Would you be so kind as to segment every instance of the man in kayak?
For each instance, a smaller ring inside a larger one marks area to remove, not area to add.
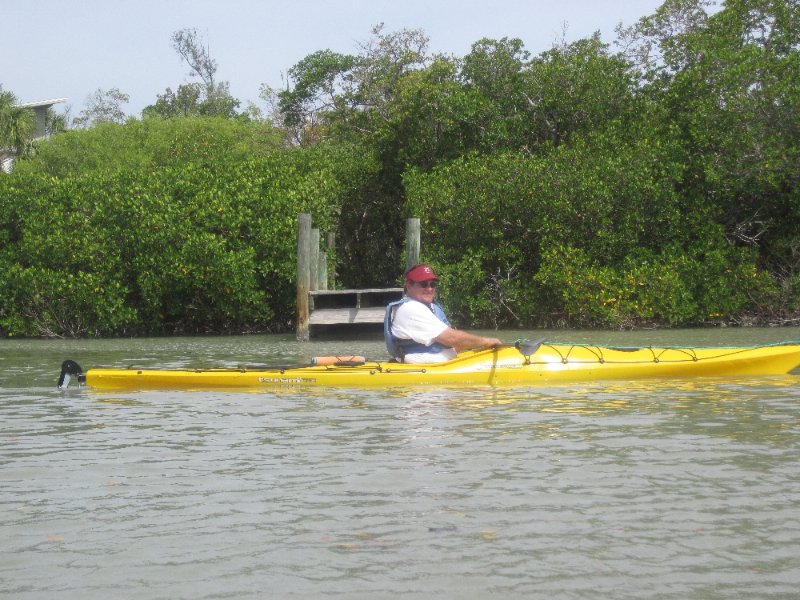
[[[430,266],[422,264],[410,268],[406,273],[403,299],[387,306],[384,328],[387,348],[393,357],[406,363],[430,363],[441,362],[454,359],[459,351],[474,348],[489,348],[503,344],[499,339],[479,336],[452,328],[440,306],[434,301],[435,291],[439,280]]]

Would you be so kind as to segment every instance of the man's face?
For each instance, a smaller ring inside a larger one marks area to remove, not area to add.
[[[407,281],[407,295],[412,298],[426,304],[430,304],[434,301],[435,289],[438,282],[433,279],[420,282]]]

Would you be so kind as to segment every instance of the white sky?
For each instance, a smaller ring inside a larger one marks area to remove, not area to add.
[[[230,82],[232,95],[245,103],[249,100],[263,107],[258,95],[262,82],[279,89],[285,72],[308,54],[325,48],[342,53],[357,53],[357,43],[369,40],[372,26],[383,21],[385,33],[405,28],[421,28],[431,38],[430,50],[457,56],[467,55],[472,44],[482,38],[519,37],[534,56],[550,48],[566,28],[566,41],[584,38],[599,30],[604,41],[613,42],[617,23],[632,24],[643,16],[654,13],[664,0],[417,0],[0,0],[0,85],[23,102],[66,97],[74,118],[86,105],[87,97],[98,89],[116,88],[130,95],[130,103],[122,107],[127,114],[138,116],[144,107],[155,102],[158,94],[189,81],[188,69],[171,46],[171,33],[183,28],[196,28],[202,35],[218,65],[217,80]]]

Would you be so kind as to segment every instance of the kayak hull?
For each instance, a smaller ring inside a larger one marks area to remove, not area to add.
[[[262,389],[312,386],[366,388],[455,385],[460,386],[535,386],[541,384],[658,378],[727,377],[757,376],[785,374],[800,366],[800,344],[782,344],[754,347],[710,348],[628,348],[544,343],[528,356],[513,346],[488,350],[464,352],[452,361],[433,364],[406,364],[384,361],[366,361],[362,364],[307,366],[287,368],[184,369],[92,368],[85,373],[86,384],[97,389],[120,390],[131,389],[179,389],[194,390],[225,389]]]

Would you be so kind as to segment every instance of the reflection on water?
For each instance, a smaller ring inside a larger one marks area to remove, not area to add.
[[[734,380],[651,381],[520,388],[469,388],[370,390],[274,390],[256,393],[190,392],[100,393],[86,389],[54,390],[59,364],[65,357],[95,364],[171,365],[302,362],[314,354],[342,353],[346,343],[298,344],[286,337],[60,342],[0,342],[0,507],[1,579],[4,598],[261,598],[265,597],[422,598],[793,598],[800,583],[800,478],[796,467],[800,441],[800,388],[797,376]],[[760,329],[757,335],[800,338]],[[379,340],[366,354],[381,352]]]

